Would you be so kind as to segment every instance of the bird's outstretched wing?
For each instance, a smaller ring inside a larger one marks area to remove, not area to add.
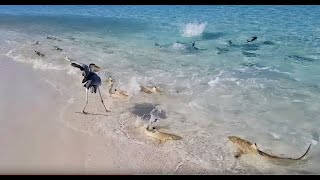
[[[66,57],[65,59],[72,64],[69,64],[74,67],[79,68],[82,72],[83,70],[85,74],[88,74],[90,70],[89,69],[89,68],[86,64],[80,63],[70,59],[66,56]]]
[[[71,66],[78,68],[82,71],[86,70],[85,69],[84,67],[80,65],[73,62],[72,61]]]

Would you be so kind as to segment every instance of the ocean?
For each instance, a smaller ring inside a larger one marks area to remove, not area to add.
[[[214,172],[224,172],[275,173],[319,173],[320,157],[316,156],[320,151],[319,145],[320,123],[320,18],[320,6],[231,6],[227,5],[205,6],[196,5],[192,6],[154,5],[128,6],[124,5],[76,6],[71,5],[59,6],[0,6],[0,53],[23,63],[29,63],[35,70],[47,72],[55,71],[69,76],[81,78],[78,70],[70,66],[64,59],[67,56],[80,62],[97,64],[105,70],[98,73],[103,81],[102,89],[109,90],[105,81],[109,75],[117,80],[117,87],[128,92],[131,101],[125,103],[109,101],[111,107],[117,105],[117,111],[111,117],[124,122],[123,126],[133,126],[139,122],[146,123],[150,117],[157,116],[162,124],[172,131],[185,137],[182,141],[173,142],[164,148],[179,151],[184,158]],[[303,154],[308,145],[312,144],[307,160],[303,165],[278,166],[261,160],[248,159],[240,162],[235,166],[232,148],[226,137],[230,135],[235,135],[257,143],[258,147],[270,153],[293,157]],[[73,92],[66,82],[63,86],[56,80],[48,78],[47,81],[67,96],[66,103],[76,100],[83,104],[85,97],[85,90],[81,86],[81,81],[72,82]],[[149,86],[157,86],[166,93],[162,95],[147,95],[140,92],[140,85]],[[98,128],[108,134],[110,129],[104,129],[103,116],[97,123],[90,128],[80,130],[95,134],[94,128]],[[148,142],[129,135],[124,138],[142,143]],[[45,54],[44,58],[38,57],[33,51],[39,51]],[[54,45],[63,48],[62,52],[54,50]],[[161,113],[149,114],[154,109],[160,109]],[[46,39],[46,36],[55,37],[59,40]],[[255,35],[257,40],[248,43]],[[42,45],[32,45],[38,40]],[[73,95],[76,90],[79,95]]]

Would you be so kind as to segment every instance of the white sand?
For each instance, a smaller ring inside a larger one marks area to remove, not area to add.
[[[68,127],[62,122],[67,120],[61,118],[71,118],[69,122],[90,122],[90,116],[70,112],[71,115],[60,116],[61,109],[67,104],[68,99],[43,80],[44,73],[35,71],[28,65],[15,62],[0,55],[0,80],[1,84],[0,95],[0,174],[164,174],[177,173],[190,174],[205,173],[205,171],[196,165],[187,160],[183,160],[176,151],[171,151],[167,152],[160,149],[156,146],[148,146],[130,141],[123,138],[119,138],[115,135],[111,136],[105,135],[90,135],[73,129]],[[73,110],[77,109],[81,112],[82,104],[72,106]],[[50,75],[60,78],[57,72]]]
[[[1,56],[1,60],[0,82],[2,82],[0,93],[0,111],[1,109],[0,118],[0,171],[2,174],[21,173],[65,173],[80,173],[84,172],[85,154],[88,137],[85,135],[67,128],[57,120],[58,106],[62,99],[57,92],[44,83],[39,79],[38,74],[25,64],[21,64],[5,58]]]

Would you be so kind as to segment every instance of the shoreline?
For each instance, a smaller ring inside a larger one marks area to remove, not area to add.
[[[0,145],[2,148],[0,155],[0,173],[3,174],[173,174],[205,174],[205,170],[193,163],[182,159],[177,152],[166,152],[156,147],[147,146],[122,138],[118,138],[116,134],[111,136],[103,135],[90,135],[68,126],[59,120],[57,114],[61,113],[61,104],[66,104],[67,100],[59,91],[59,88],[53,88],[39,77],[43,76],[42,72],[33,69],[27,64],[17,62],[5,56],[0,56],[2,68],[0,72],[1,80],[6,82],[6,88],[0,90],[2,102],[1,105],[6,107],[0,115],[1,122]],[[90,116],[75,116],[84,121]],[[23,103],[17,100],[22,99]],[[54,71],[53,74],[59,74]],[[65,118],[69,116],[61,116]]]
[[[138,174],[255,174],[266,173],[287,174],[280,171],[273,171],[274,167],[259,161],[255,163],[249,157],[248,164],[240,163],[232,157],[232,152],[227,151],[224,142],[215,142],[210,149],[204,150],[194,146],[192,141],[207,141],[210,145],[209,139],[197,139],[202,131],[191,134],[184,132],[185,138],[181,141],[173,141],[160,145],[147,138],[138,132],[136,128],[142,124],[126,109],[124,104],[112,100],[106,96],[106,89],[102,89],[102,95],[106,105],[112,112],[106,116],[86,115],[79,113],[84,104],[84,88],[79,85],[81,77],[67,75],[67,72],[59,73],[58,71],[36,70],[29,64],[18,62],[4,56],[0,56],[0,81],[5,82],[6,86],[0,89],[0,105],[0,146],[3,147],[0,154],[0,174]],[[102,113],[103,108],[97,94],[90,94],[87,110],[92,113]],[[202,161],[203,156],[216,158],[208,162]],[[222,138],[218,134],[211,138]],[[193,154],[199,149],[199,154]],[[191,142],[186,147],[186,142]],[[191,135],[195,135],[194,140]]]

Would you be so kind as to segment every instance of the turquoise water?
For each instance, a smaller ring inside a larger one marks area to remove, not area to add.
[[[169,122],[181,129],[186,126],[199,127],[213,136],[237,135],[253,139],[263,147],[271,149],[274,141],[278,142],[278,152],[291,152],[295,154],[301,153],[309,143],[313,143],[312,151],[314,155],[305,167],[308,171],[319,173],[317,167],[320,163],[320,159],[315,156],[320,150],[318,145],[320,126],[320,42],[320,6],[314,6],[0,6],[0,52],[19,61],[31,63],[36,69],[60,71],[73,75],[68,65],[63,59],[65,55],[86,63],[93,62],[106,67],[109,71],[99,74],[104,78],[110,74],[118,79],[120,88],[127,90],[132,97],[138,94],[140,85],[158,85],[165,90],[168,98],[161,101],[169,112],[179,113],[185,120]],[[44,62],[33,54],[35,48],[46,54],[47,58]],[[62,42],[46,41],[44,36],[56,36]],[[51,50],[54,44],[65,49],[60,53]],[[29,45],[38,40],[44,43],[41,47]],[[252,36],[257,36],[258,40],[246,43]],[[195,41],[196,50],[190,44]],[[155,42],[162,46],[155,46]]]

